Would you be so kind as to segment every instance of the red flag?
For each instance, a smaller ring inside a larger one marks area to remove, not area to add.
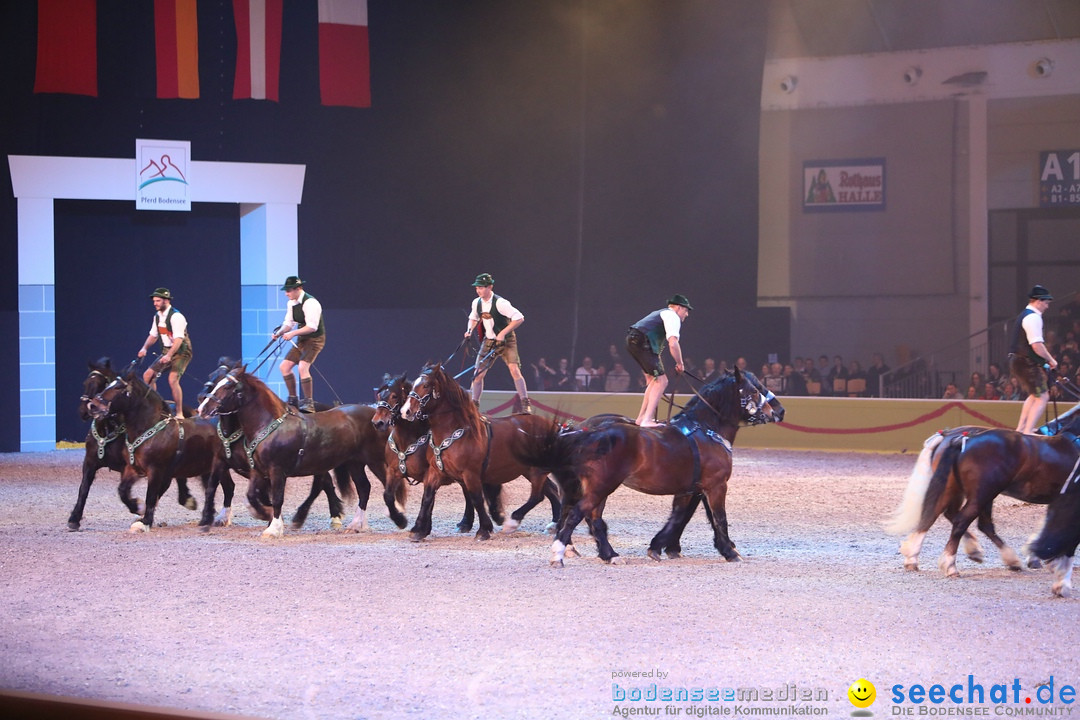
[[[318,0],[319,24],[319,51],[320,87],[322,104],[355,107],[371,107],[367,5],[366,0]]]
[[[64,93],[97,96],[97,15],[96,0],[38,0],[38,38],[36,72],[34,93]]]
[[[237,39],[237,61],[233,95],[234,99],[263,99],[279,101],[279,84],[283,7],[282,0],[233,0]]]
[[[156,65],[157,69],[157,98],[195,99],[199,97],[197,15],[196,0],[155,0],[154,7]]]

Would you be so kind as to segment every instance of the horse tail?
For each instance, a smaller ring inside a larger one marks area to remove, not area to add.
[[[566,432],[559,418],[554,418],[550,424],[539,432],[527,433],[524,442],[512,442],[512,452],[522,464],[540,469],[550,473],[562,473],[573,469],[575,456],[574,450],[582,431]]]
[[[915,529],[922,517],[925,497],[934,474],[933,457],[937,448],[944,440],[942,433],[935,433],[926,440],[911,474],[900,505],[885,525],[885,531],[890,534],[905,535]],[[945,464],[938,463],[938,471]]]
[[[346,466],[343,465],[333,469],[333,474],[340,496],[344,499],[350,499],[355,493],[350,474]]]

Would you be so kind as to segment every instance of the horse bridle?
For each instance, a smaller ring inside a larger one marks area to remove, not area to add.
[[[415,418],[417,420],[427,419],[428,415],[423,412],[430,400],[439,398],[438,392],[433,389],[427,394],[421,397],[416,391],[415,387],[407,393],[409,397],[417,401],[419,408]],[[430,369],[424,371],[421,375],[425,380],[425,385],[429,384],[431,373]]]
[[[207,394],[203,402],[208,404],[208,409],[213,408],[213,415],[223,416],[237,413],[243,403],[243,384],[229,371],[224,377],[218,380],[210,394]],[[227,408],[223,399],[217,397],[215,392],[225,381],[237,385],[236,389],[231,391],[227,397],[235,400],[235,406]]]

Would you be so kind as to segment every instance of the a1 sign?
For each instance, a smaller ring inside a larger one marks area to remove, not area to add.
[[[1063,150],[1061,151],[1044,151],[1040,153],[1040,207],[1052,207],[1080,205],[1080,150]]]

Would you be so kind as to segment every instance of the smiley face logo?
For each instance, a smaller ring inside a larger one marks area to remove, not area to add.
[[[876,698],[876,690],[873,684],[865,679],[859,679],[848,688],[848,697],[853,706],[857,708],[866,708],[873,704]]]

